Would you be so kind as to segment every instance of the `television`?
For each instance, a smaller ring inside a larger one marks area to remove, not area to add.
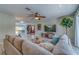
[[[47,32],[56,32],[56,25],[44,25],[44,31]]]

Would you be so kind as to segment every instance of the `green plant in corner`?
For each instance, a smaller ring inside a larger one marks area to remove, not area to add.
[[[66,16],[68,17],[63,17],[61,23],[60,24],[64,27],[66,28],[66,35],[67,33],[68,28],[71,28],[73,24],[73,18],[71,17]]]

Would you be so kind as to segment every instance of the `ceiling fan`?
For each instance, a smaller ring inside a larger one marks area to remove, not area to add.
[[[27,10],[31,12],[33,14],[27,15],[34,18],[32,19],[41,20],[43,18],[47,18],[44,16],[42,16],[37,12],[34,13],[30,8],[24,8]]]

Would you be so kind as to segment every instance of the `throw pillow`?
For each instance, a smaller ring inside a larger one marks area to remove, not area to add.
[[[55,45],[59,42],[60,37],[53,37],[51,43]]]
[[[40,37],[41,38],[36,38],[35,42],[34,43],[38,44],[42,43],[44,39]]]

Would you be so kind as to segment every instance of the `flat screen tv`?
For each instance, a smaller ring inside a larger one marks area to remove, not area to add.
[[[56,32],[56,25],[44,25],[44,31],[47,32]]]

